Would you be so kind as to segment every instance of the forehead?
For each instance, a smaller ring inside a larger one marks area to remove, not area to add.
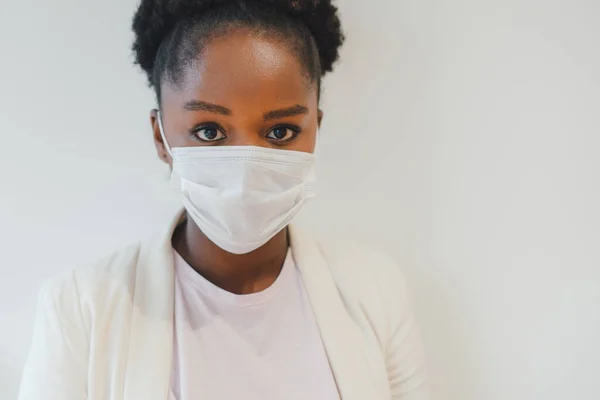
[[[233,107],[264,103],[303,103],[309,106],[316,105],[317,95],[316,83],[311,82],[292,47],[281,39],[244,29],[238,29],[210,40],[195,61],[190,63],[184,67],[181,82],[177,85],[163,84],[163,101],[168,102],[184,102],[193,98]]]

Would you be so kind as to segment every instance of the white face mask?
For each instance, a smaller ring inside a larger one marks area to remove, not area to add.
[[[289,224],[292,219],[302,208],[306,201],[315,196],[315,154],[296,151],[248,146],[198,146],[170,148],[165,136],[160,114],[157,117],[164,144],[173,160],[172,178],[179,185],[183,203],[189,215],[201,230],[210,240],[221,248],[231,253],[242,254],[248,253],[262,246]]]

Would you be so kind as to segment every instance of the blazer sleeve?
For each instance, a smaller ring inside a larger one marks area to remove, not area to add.
[[[383,307],[387,314],[388,326],[388,339],[385,348],[386,366],[393,400],[430,400],[430,395],[426,377],[425,359],[423,347],[417,323],[414,316],[407,285],[401,270],[395,262],[389,260],[381,264],[387,266],[379,271],[379,285],[382,295]]]
[[[23,372],[18,400],[87,400],[86,386],[88,366],[89,340],[84,324],[80,298],[75,280],[72,275],[69,279],[56,280],[45,284],[42,288],[39,295],[35,321],[33,338],[30,352]]]

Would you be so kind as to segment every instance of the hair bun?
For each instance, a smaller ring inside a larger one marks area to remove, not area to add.
[[[242,8],[249,5],[263,4],[275,8],[281,12],[301,21],[307,28],[313,37],[318,49],[321,67],[321,75],[331,72],[335,63],[339,57],[339,49],[343,43],[344,38],[338,13],[337,7],[333,5],[331,0],[142,0],[134,17],[132,26],[135,36],[133,47],[136,62],[148,74],[150,81],[154,67],[156,56],[163,41],[179,22],[201,15],[209,10],[228,5],[238,5]]]

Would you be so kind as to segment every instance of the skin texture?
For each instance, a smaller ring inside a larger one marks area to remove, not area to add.
[[[285,42],[247,29],[238,28],[210,41],[196,62],[186,67],[184,81],[177,86],[163,81],[161,112],[166,139],[171,147],[198,146],[258,146],[308,152],[314,152],[317,131],[323,115],[318,108],[317,84],[307,78],[299,61]],[[235,294],[247,294],[262,291],[273,283],[281,270],[288,248],[287,229],[282,230],[266,244],[250,253],[239,255],[228,253],[210,241],[190,219],[176,230],[172,241],[175,249],[195,270],[217,286]],[[159,158],[171,166],[172,161],[161,138],[156,110],[151,111],[151,121],[154,140]],[[288,126],[299,129],[297,136]],[[208,143],[200,139],[219,139]]]

